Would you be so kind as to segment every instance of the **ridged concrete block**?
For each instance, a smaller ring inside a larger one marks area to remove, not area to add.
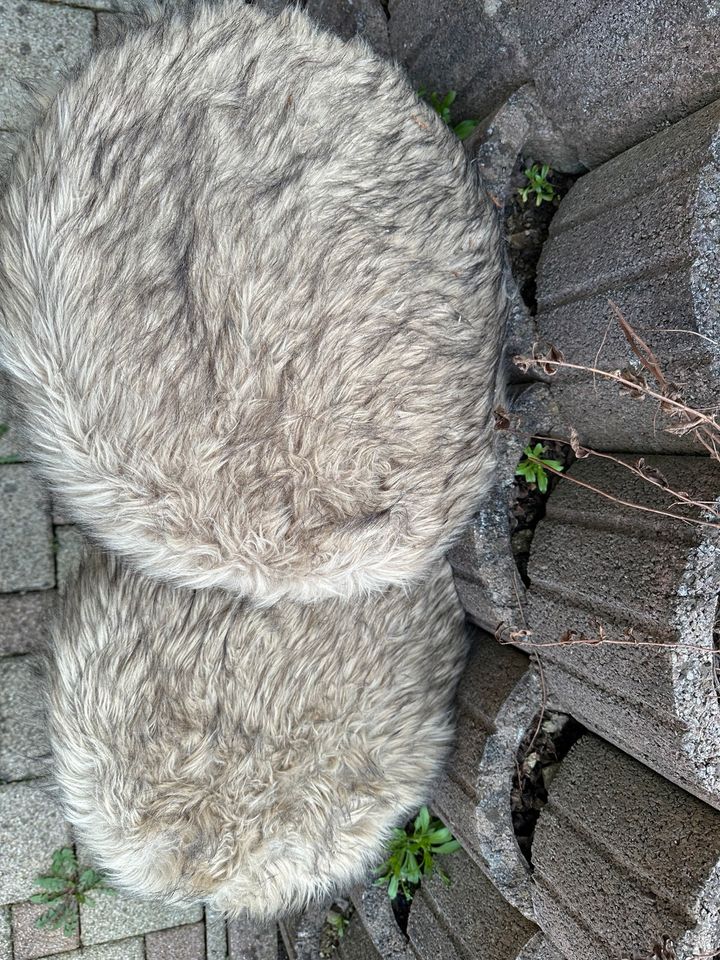
[[[534,895],[537,919],[546,936],[567,960],[617,960],[622,957],[659,956],[652,949],[667,936],[674,942],[677,960],[711,955],[720,942],[720,814],[605,742],[588,734],[569,752],[549,790],[549,802],[540,815],[534,839]]]
[[[27,590],[40,590],[53,587],[55,582],[54,558],[52,548],[52,536],[48,495],[44,487],[26,464],[0,465],[0,592],[11,592]]]
[[[428,881],[424,881],[412,904],[408,926],[408,933],[412,947],[420,960],[515,960],[528,943],[537,933],[537,927],[507,903],[488,879],[461,850],[443,859],[442,867],[451,880],[450,886],[445,885],[436,874]]]
[[[280,921],[279,928],[281,936],[290,960],[318,960],[318,954],[321,935],[327,922],[328,913],[332,905],[332,899],[313,904],[303,914],[287,917]]]
[[[615,370],[637,363],[608,301],[613,300],[630,324],[653,349],[669,381],[677,384],[690,404],[702,409],[715,406],[720,374],[720,140],[720,100],[580,179],[562,202],[541,257],[537,282],[539,336],[561,350],[569,362]],[[691,436],[677,439],[662,430],[669,422],[652,400],[637,401],[620,392],[617,385],[585,373],[561,370],[552,381],[553,395],[561,413],[555,428],[567,434],[569,424],[577,428],[583,442],[602,450],[636,450],[646,452],[696,452],[700,449]]]
[[[518,748],[541,704],[540,684],[525,655],[500,644],[492,637],[478,631],[458,690],[456,747],[433,797],[433,807],[459,840],[474,862],[483,870],[506,899],[525,915],[531,917],[533,913],[529,868],[519,849],[513,829],[510,801],[513,778],[516,773]]]
[[[375,885],[371,881],[367,887],[353,890],[351,896],[355,909],[355,930],[362,926],[363,934],[355,933],[352,937],[345,936],[341,942],[341,956],[346,960],[363,960],[378,957],[384,960],[415,960],[414,954],[397,924],[386,889]],[[352,919],[347,932],[353,924]]]
[[[229,960],[276,960],[278,953],[278,930],[276,924],[272,923],[261,925],[248,919],[241,918],[228,922],[227,931],[229,954]]]
[[[47,642],[49,624],[56,596],[54,591],[46,590],[34,592],[0,595],[0,655],[29,653],[44,648]]]
[[[536,528],[529,562],[528,621],[532,642],[556,644],[572,630],[578,637],[598,638],[600,624],[607,640],[629,641],[630,645],[567,643],[545,647],[540,651],[551,701],[612,742],[714,806],[720,807],[720,711],[713,664],[713,635],[720,582],[720,543],[717,530],[683,523],[622,506],[565,480],[559,484],[548,502],[546,516]],[[576,461],[568,475],[624,500],[659,509],[668,509],[671,500],[663,491],[614,464],[594,459]],[[710,502],[718,495],[718,464],[705,457],[647,457],[648,466],[659,469],[671,487]]]
[[[376,53],[386,57],[390,57],[390,48],[387,18],[380,0],[306,0],[305,11],[323,27],[346,40],[358,36],[366,40]]]

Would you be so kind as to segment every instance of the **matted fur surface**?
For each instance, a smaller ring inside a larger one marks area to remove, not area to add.
[[[464,622],[445,561],[426,583],[408,592],[398,587],[351,602],[334,599],[307,605],[284,603],[262,609],[221,591],[174,589],[121,568],[115,560],[89,557],[76,585],[67,592],[62,617],[54,632],[49,718],[56,777],[67,815],[81,840],[115,884],[136,894],[173,900],[202,900],[227,913],[271,917],[302,907],[313,898],[351,884],[379,862],[388,833],[424,801],[446,755],[453,732],[451,704],[466,649]]]
[[[492,474],[491,413],[505,305],[495,214],[461,145],[431,109],[419,101],[396,68],[378,58],[360,41],[345,43],[321,31],[296,9],[272,19],[241,2],[159,19],[94,57],[87,70],[59,94],[15,165],[0,214],[0,362],[12,378],[36,459],[67,513],[104,545],[152,576],[195,587],[218,585],[263,600],[351,594],[419,578],[470,517]]]

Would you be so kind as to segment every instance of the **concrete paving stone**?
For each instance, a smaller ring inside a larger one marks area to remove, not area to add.
[[[262,925],[246,919],[237,919],[228,922],[227,929],[229,956],[229,960],[276,960],[278,948],[278,932],[276,923],[271,923]]]
[[[31,783],[14,783],[0,786],[0,846],[3,858],[3,868],[0,872],[0,903],[7,904],[19,902],[28,899],[33,892],[35,878],[49,869],[52,855],[55,850],[71,843],[69,829],[63,818],[59,807],[49,794],[49,784]]]
[[[12,927],[15,960],[35,960],[42,957],[61,954],[79,947],[79,936],[68,937],[64,935],[62,929],[38,929],[35,924],[37,919],[48,909],[47,905],[25,903],[12,906]]]
[[[0,907],[0,960],[13,960],[12,935],[10,919],[10,910],[6,907]]]
[[[48,497],[45,489],[26,464],[0,464],[0,592],[40,589],[45,589],[54,586],[54,562]]]
[[[454,89],[457,93],[454,117],[459,120],[470,118],[481,120],[497,109],[510,94],[529,79],[529,65],[519,44],[520,34],[514,0],[498,0],[480,5],[474,0],[401,0],[392,4],[390,11],[389,29],[392,54],[407,70],[413,84],[443,94]]]
[[[340,944],[347,943],[349,957],[351,948],[358,953],[362,950],[375,950],[369,955],[380,957],[384,960],[414,960],[414,955],[405,936],[398,927],[386,890],[370,882],[367,886],[355,888],[351,893],[351,899],[356,911],[354,915],[358,920],[364,931],[365,937],[359,932],[351,937],[347,935]]]
[[[205,923],[201,921],[194,924],[175,927],[148,933],[145,938],[145,948],[146,960],[206,960],[205,939]]]
[[[560,483],[547,503],[546,517],[537,526],[531,548],[527,613],[530,641],[549,645],[542,648],[545,680],[551,701],[624,750],[714,806],[720,807],[720,757],[717,750],[720,715],[713,659],[713,642],[720,577],[720,542],[713,528],[685,524],[601,498],[571,482]],[[623,501],[658,510],[671,508],[672,500],[663,490],[606,460],[582,459],[572,465],[569,475]],[[659,471],[671,488],[712,503],[717,494],[717,463],[705,457],[647,457],[647,468]],[[598,639],[600,625],[605,638],[617,644],[562,642],[562,638]]]
[[[91,11],[29,0],[0,0],[0,129],[25,130],[31,126],[36,115],[33,96],[26,87],[30,85],[43,95],[54,93],[62,81],[62,76],[89,56],[95,28],[95,18]]]
[[[385,57],[390,57],[390,48],[387,17],[380,0],[307,0],[305,11],[322,26],[346,40],[358,35],[366,40],[375,52]]]
[[[41,695],[43,683],[41,659],[33,654],[0,659],[0,688],[3,692],[0,708],[0,781],[24,780],[41,776],[48,772],[49,752],[43,700]]]
[[[720,276],[720,224],[716,216],[720,195],[720,100],[580,179],[563,200],[538,264],[538,338],[554,344],[570,363],[598,366],[608,370],[623,369],[636,360],[609,302],[613,301],[633,328],[653,349],[668,380],[678,385],[684,398],[696,408],[714,407],[720,378],[720,332],[718,328]],[[583,442],[597,449],[667,453],[701,451],[692,436],[674,437],[665,431],[671,422],[650,399],[640,402],[620,393],[616,385],[584,373],[562,370],[552,380],[552,393],[559,412],[553,432],[576,428]]]
[[[517,960],[564,960],[561,956],[542,933],[538,933],[528,942],[518,955]]]
[[[62,954],[62,960],[145,960],[144,942],[141,937],[125,939],[90,947],[85,947],[71,953]]]
[[[21,654],[44,649],[47,643],[49,622],[53,612],[56,595],[54,591],[41,591],[0,595],[0,656],[11,654]]]
[[[207,960],[226,960],[228,954],[227,933],[226,924],[223,917],[205,908],[205,940]]]
[[[203,918],[202,906],[196,905],[190,906],[166,905],[155,902],[130,899],[120,894],[98,896],[93,906],[81,905],[81,918],[82,940],[85,946],[134,936],[181,925],[196,923]]]
[[[327,922],[328,912],[332,905],[332,899],[316,902],[301,914],[296,914],[283,918],[279,923],[279,931],[287,954],[294,960],[317,960],[320,938]]]
[[[78,571],[83,553],[89,543],[78,527],[71,525],[63,525],[55,528],[55,538],[57,546],[57,580],[58,590],[62,592]]]
[[[572,748],[549,787],[549,803],[540,813],[533,846],[536,918],[548,938],[568,960],[582,956],[584,960],[614,960],[619,957],[648,956],[665,935],[673,939],[678,960],[710,955],[717,947],[717,922],[720,894],[718,855],[720,848],[720,814],[599,738],[587,734]]]
[[[438,957],[463,958],[470,960],[516,960],[518,954],[538,931],[537,927],[507,903],[489,880],[462,850],[443,858],[441,865],[451,882],[449,887],[436,874],[423,882],[420,892],[413,900],[408,925],[408,934],[411,943],[420,960],[434,960]]]

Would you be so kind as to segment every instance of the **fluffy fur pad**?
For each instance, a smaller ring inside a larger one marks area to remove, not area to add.
[[[194,587],[219,586],[264,600],[345,595],[417,579],[444,551],[475,508],[492,472],[491,413],[505,304],[495,214],[461,146],[431,109],[418,100],[400,73],[360,42],[345,43],[320,31],[297,9],[273,19],[241,2],[161,17],[93,58],[87,70],[60,92],[18,159],[0,213],[0,354],[23,412],[35,458],[68,513],[102,543],[151,576]]]
[[[140,895],[182,901],[201,900],[226,913],[269,918],[305,906],[312,898],[352,884],[379,861],[388,832],[427,799],[452,737],[451,702],[467,648],[463,620],[447,565],[439,566],[429,582],[408,594],[400,587],[349,603],[334,599],[307,605],[252,606],[222,591],[193,591],[169,587],[123,569],[117,562],[96,555],[87,560],[54,631],[49,716],[55,772],[68,817],[83,844],[119,887]]]

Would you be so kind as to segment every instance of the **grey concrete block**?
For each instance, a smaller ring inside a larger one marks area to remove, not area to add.
[[[142,937],[127,939],[90,947],[84,947],[80,950],[62,955],[62,960],[145,960],[144,943]]]
[[[396,921],[386,890],[371,883],[366,887],[353,890],[351,896],[356,912],[341,943],[341,956],[347,960],[361,960],[377,957],[383,960],[413,960],[413,955],[406,938],[401,932]]]
[[[52,614],[56,597],[54,591],[43,591],[0,595],[0,655],[26,653],[45,648],[47,642],[49,621]]]
[[[57,585],[59,591],[63,591],[70,580],[75,576],[78,571],[83,553],[87,546],[87,541],[80,529],[72,525],[64,525],[55,528],[55,538],[57,546]]]
[[[6,907],[0,907],[0,960],[13,960],[12,934],[10,920],[10,910]]]
[[[442,867],[452,882],[449,887],[436,875],[424,881],[412,904],[408,926],[408,933],[412,946],[420,960],[436,960],[440,957],[450,960],[465,958],[469,960],[515,960],[522,949],[537,932],[537,927],[508,904],[487,878],[461,850],[442,859]]]
[[[278,944],[278,932],[276,924],[272,923],[261,925],[249,920],[237,919],[228,922],[227,927],[229,954],[229,960],[277,960]]]
[[[337,954],[340,960],[386,960],[378,951],[358,915],[354,915],[349,922],[345,935],[338,946]]]
[[[3,692],[0,708],[0,781],[22,780],[40,776],[48,772],[49,746],[47,735],[43,700],[39,693],[42,688],[41,665],[37,657],[30,655],[0,658],[0,688]]]
[[[517,960],[564,960],[561,956],[542,933],[538,933],[529,941],[517,956]]]
[[[358,36],[367,41],[376,53],[386,57],[390,57],[390,48],[387,17],[380,0],[307,0],[305,11],[322,26],[346,40]]]
[[[520,852],[513,829],[510,799],[519,746],[539,709],[542,700],[538,680],[526,656],[501,645],[493,637],[477,632],[458,691],[456,745],[447,768],[434,793],[433,807],[463,845],[466,851],[511,904],[527,916],[533,916],[529,866]]]
[[[694,112],[720,96],[720,20],[711,3],[693,0],[627,0],[581,5],[575,0],[543,9],[531,0],[523,0],[519,17],[527,56],[535,62],[533,73],[539,99],[556,125],[564,131],[565,139],[586,166],[592,168]],[[545,19],[551,28],[563,20],[568,7],[574,24],[550,50],[537,40],[537,24]]]
[[[205,926],[202,921],[197,923],[148,933],[145,938],[145,950],[146,960],[206,960],[205,941]]]
[[[452,89],[457,90],[456,111],[457,119],[474,118],[483,119],[499,107],[510,94],[529,79],[529,64],[521,48],[515,3],[510,0],[498,0],[480,5],[472,0],[400,0],[391,6],[389,25],[391,49],[394,57],[406,68],[414,85],[418,87],[423,83],[427,89],[443,94]]]
[[[711,804],[720,807],[720,759],[717,748],[720,714],[713,663],[713,639],[720,574],[720,540],[716,531],[624,507],[567,481],[560,483],[548,501],[546,517],[536,528],[529,564],[528,621],[532,641],[551,645],[541,649],[550,699],[604,737]],[[614,464],[594,459],[576,461],[568,475],[623,500],[662,510],[672,505],[667,493]],[[717,496],[717,464],[705,457],[647,457],[647,465],[660,471],[672,488],[711,502]],[[572,630],[579,637],[598,638],[600,624],[606,638],[622,645],[557,643]]]
[[[62,929],[38,929],[35,925],[36,920],[48,909],[46,905],[25,903],[12,906],[12,928],[15,960],[29,960],[64,953],[79,947],[79,938],[77,934],[72,937],[64,936]]]
[[[716,218],[720,191],[720,101],[581,178],[560,205],[539,264],[537,328],[541,339],[557,346],[571,363],[621,370],[636,361],[608,301],[615,302],[627,320],[654,350],[669,381],[676,383],[689,403],[700,408],[714,406],[720,369],[720,333],[718,297],[720,286],[720,227]],[[620,393],[617,385],[585,373],[562,370],[551,382],[559,417],[553,428],[565,432],[574,425],[584,442],[599,449],[653,452],[692,452],[700,449],[691,436],[673,437],[663,429],[672,423],[651,399],[640,402]]]
[[[70,843],[69,830],[56,803],[49,795],[46,788],[37,783],[14,783],[0,786],[0,848],[3,852],[3,869],[0,873],[0,904],[15,903],[26,899],[33,893],[35,876],[48,871],[53,851]]]
[[[565,759],[549,790],[549,802],[540,815],[533,848],[535,871],[534,897],[538,921],[546,935],[567,959],[614,960],[619,957],[650,956],[654,945],[667,936],[673,939],[678,960],[712,954],[718,942],[720,814],[603,741],[589,735],[580,740]]]
[[[206,951],[207,960],[226,960],[228,953],[227,932],[225,920],[220,916],[206,910],[205,915]]]
[[[40,589],[45,589],[54,586],[54,562],[48,496],[42,484],[33,476],[28,465],[22,464],[0,465],[0,592]]]
[[[60,84],[62,76],[89,56],[95,27],[94,14],[88,10],[24,0],[3,0],[0,24],[0,129],[25,130],[33,123],[36,112],[27,84],[44,94],[52,94]]]
[[[167,905],[154,902],[133,900],[119,894],[114,896],[98,896],[93,906],[83,905],[81,909],[81,924],[83,945],[91,945],[131,937],[141,934],[176,926],[195,923],[202,919],[203,913],[201,906],[191,906]]]
[[[332,904],[332,900],[328,899],[321,902],[312,904],[304,913],[282,919],[279,924],[279,928],[284,945],[291,960],[318,960],[318,953],[321,935],[327,921],[328,912]]]

